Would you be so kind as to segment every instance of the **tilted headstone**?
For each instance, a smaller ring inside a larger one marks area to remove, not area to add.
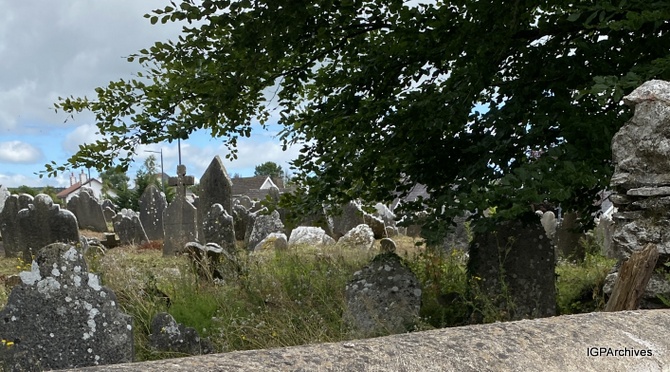
[[[256,246],[271,233],[283,233],[284,226],[280,219],[279,213],[275,210],[269,215],[260,215],[256,216],[252,230],[250,234],[248,248],[251,251],[256,250]]]
[[[375,241],[374,234],[372,230],[369,226],[365,224],[361,224],[353,228],[338,240],[336,245],[339,247],[361,250],[366,251],[371,250]]]
[[[164,194],[154,185],[150,184],[144,191],[141,196],[139,202],[140,209],[139,216],[147,236],[151,240],[164,240],[163,221],[163,215],[164,211],[167,207],[167,202]]]
[[[17,217],[18,227],[18,235],[19,249],[24,260],[31,261],[33,255],[37,253],[41,248],[52,243],[59,242],[76,244],[80,240],[78,226],[76,218],[72,212],[65,210],[61,210],[59,205],[53,203],[52,199],[48,195],[42,194],[38,194],[27,208],[20,210]]]
[[[325,231],[319,227],[305,226],[299,226],[292,230],[288,243],[288,247],[294,247],[302,245],[306,245],[314,247],[322,247],[336,244],[334,239],[327,235]]]
[[[177,170],[177,177],[169,179],[169,186],[176,186],[176,191],[174,200],[170,203],[164,213],[163,219],[164,231],[165,232],[163,254],[165,256],[171,256],[177,254],[182,251],[186,243],[196,241],[198,236],[197,227],[197,210],[191,203],[186,200],[186,186],[194,184],[194,176],[186,176],[186,167],[183,165],[178,165]]]
[[[127,209],[123,209],[114,216],[113,223],[114,231],[119,237],[120,244],[124,245],[133,244],[141,244],[149,242],[148,238],[139,217],[139,214],[134,211]]]
[[[249,216],[250,212],[243,206],[238,204],[233,206],[233,216],[235,236],[237,240],[244,240],[249,222],[250,218]]]
[[[665,217],[670,213],[670,153],[668,149],[670,134],[667,127],[670,120],[670,81],[652,80],[643,84],[623,99],[625,103],[635,107],[633,116],[612,138],[612,155],[614,170],[610,184],[614,193],[609,197],[617,211],[613,215],[613,226],[611,249],[613,254],[621,262],[627,260],[634,252],[642,249],[651,243],[657,247],[659,255],[656,266],[665,272],[664,264],[670,260],[670,219]],[[644,293],[641,308],[659,306],[658,294],[666,297],[670,296],[670,284],[664,274],[654,273]]]
[[[228,214],[221,204],[215,203],[211,207],[203,223],[204,237],[204,241],[207,243],[216,243],[229,252],[234,253],[236,250],[236,237],[233,217]]]
[[[202,233],[202,221],[204,221],[212,205],[217,203],[221,205],[228,215],[233,215],[232,194],[232,182],[227,173],[222,161],[217,154],[213,159],[205,171],[200,179],[200,189],[199,198],[198,221],[200,228],[199,233]]]
[[[258,211],[254,212],[249,212],[246,217],[246,229],[244,235],[243,245],[249,249],[253,249],[249,245],[252,233],[254,229],[255,222],[257,217],[261,216],[263,213],[267,213],[267,208],[264,207]]]
[[[201,338],[194,328],[185,326],[176,322],[174,318],[168,313],[157,313],[151,321],[151,326],[150,345],[154,350],[166,352],[175,352],[192,355],[197,355],[213,353],[215,351],[213,345],[209,340]]]
[[[33,200],[33,196],[26,194],[22,194],[20,195],[10,195],[5,201],[3,209],[0,213],[0,235],[2,235],[3,241],[3,246],[6,257],[17,257],[22,256],[19,240],[18,221],[18,213],[21,209],[28,208],[28,206]]]
[[[346,304],[343,316],[344,322],[356,337],[369,337],[413,331],[418,323],[422,292],[420,283],[413,272],[405,265],[400,257],[393,253],[385,253],[376,256],[370,264],[355,273],[353,278],[347,285],[345,290]]]
[[[469,253],[468,270],[484,292],[488,299],[498,306],[502,312],[507,312],[510,320],[556,316],[555,267],[555,251],[542,226],[535,216],[526,216],[527,224],[517,221],[501,222],[491,231],[475,235]]]
[[[73,196],[67,203],[67,209],[75,215],[80,229],[88,229],[92,231],[103,232],[107,232],[108,229],[102,206],[97,198],[94,194],[92,189],[88,187],[81,187],[79,194]]]
[[[363,212],[363,216],[365,224],[369,226],[373,232],[375,239],[380,239],[386,237],[386,231],[384,221],[380,218],[376,216]]]
[[[103,212],[104,216],[106,221],[110,223],[113,222],[113,218],[114,218],[116,214],[115,210],[109,207],[104,207]]]
[[[341,214],[330,215],[327,211],[328,219],[328,224],[330,235],[336,240],[345,235],[348,231],[361,224],[365,223],[363,212],[358,204],[352,201],[342,206]]]
[[[244,207],[245,209],[250,210],[253,206],[253,202],[249,196],[243,195],[236,200],[238,200],[240,205]]]
[[[115,214],[116,212],[116,207],[113,202],[109,199],[104,199],[101,203],[103,210],[107,208],[110,208]],[[111,222],[111,221],[112,220],[108,221]]]
[[[133,344],[132,317],[120,312],[114,291],[100,285],[99,278],[88,270],[85,260],[72,244],[56,243],[40,249],[30,271],[22,272],[20,276],[21,282],[13,288],[6,306],[0,312],[0,333],[3,343],[0,353],[0,364],[9,370],[28,371],[60,369],[129,362],[133,361]]]

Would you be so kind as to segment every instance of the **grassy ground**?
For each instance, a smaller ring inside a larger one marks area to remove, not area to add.
[[[221,266],[225,278],[216,280],[198,273],[185,257],[163,257],[159,244],[139,246],[125,246],[109,250],[106,254],[92,253],[86,256],[90,271],[100,274],[103,283],[114,291],[123,310],[134,316],[136,358],[143,361],[180,355],[155,352],[148,347],[151,319],[156,313],[167,311],[180,323],[193,327],[203,336],[209,338],[219,352],[345,340],[351,337],[342,323],[345,284],[378,252],[379,246],[377,242],[372,252],[358,252],[334,248],[318,249],[306,246],[286,251],[269,251],[248,255],[241,250],[238,256],[239,266]],[[398,247],[397,252],[417,275],[423,286],[422,329],[463,325],[471,321],[473,279],[468,277],[465,268],[467,255],[458,251],[449,254],[431,251],[416,245],[420,241],[409,237],[394,238]],[[591,253],[583,263],[560,262],[557,268],[558,305],[561,313],[569,313],[598,310],[605,304],[600,289],[605,276],[613,262]],[[0,281],[29,267],[28,263],[2,257],[0,261]],[[3,284],[0,288],[0,305],[4,306],[7,299],[7,289]],[[102,234],[82,230],[82,235],[101,238]],[[493,315],[488,321],[501,320]]]

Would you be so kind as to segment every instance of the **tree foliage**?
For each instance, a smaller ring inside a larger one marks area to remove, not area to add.
[[[284,145],[302,145],[301,155],[294,163],[298,182],[309,191],[293,201],[307,210],[325,201],[337,203],[356,198],[385,202],[407,192],[414,183],[425,184],[432,198],[423,202],[435,211],[423,221],[434,231],[443,232],[451,217],[464,210],[481,211],[496,205],[496,217],[508,219],[529,212],[531,204],[546,201],[571,209],[589,209],[594,193],[607,185],[612,172],[610,143],[613,135],[632,113],[621,105],[621,97],[649,78],[670,79],[670,3],[662,1],[518,1],[510,2],[452,1],[418,5],[400,0],[332,0],[274,1],[185,0],[145,15],[152,23],[184,21],[184,31],[177,41],[160,41],[128,58],[143,67],[134,79],[120,79],[96,90],[96,98],[62,98],[55,107],[70,113],[86,110],[94,112],[103,140],[82,147],[68,162],[77,166],[105,168],[117,161],[126,167],[137,144],[185,138],[196,129],[208,130],[213,137],[221,137],[233,151],[239,136],[249,136],[253,119],[265,124],[271,110],[280,110]],[[67,165],[47,164],[47,174],[62,171]],[[405,203],[407,211],[419,206]]]
[[[283,178],[285,174],[281,166],[274,162],[268,161],[255,167],[254,176],[267,176],[279,178]]]

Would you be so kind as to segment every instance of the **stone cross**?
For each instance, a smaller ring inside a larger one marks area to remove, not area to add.
[[[186,176],[186,166],[182,164],[177,166],[177,177],[170,177],[168,180],[168,186],[177,186],[176,195],[178,197],[185,198],[186,192],[186,187],[190,186],[195,184],[194,176]]]

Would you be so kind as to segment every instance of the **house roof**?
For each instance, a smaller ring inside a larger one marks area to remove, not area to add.
[[[253,177],[240,177],[231,179],[232,183],[232,192],[233,196],[241,195],[245,195],[249,196],[253,198],[249,193],[250,192],[266,191],[265,189],[261,191],[261,188],[264,184],[268,178],[281,190],[285,189],[283,181],[279,178],[275,177],[263,176],[255,176]]]
[[[93,182],[94,181],[100,184],[100,183],[101,182],[96,179],[93,178],[88,180],[82,184],[81,182],[78,182],[65,189],[57,194],[56,196],[61,199],[64,199],[70,194],[77,190],[83,186]]]

